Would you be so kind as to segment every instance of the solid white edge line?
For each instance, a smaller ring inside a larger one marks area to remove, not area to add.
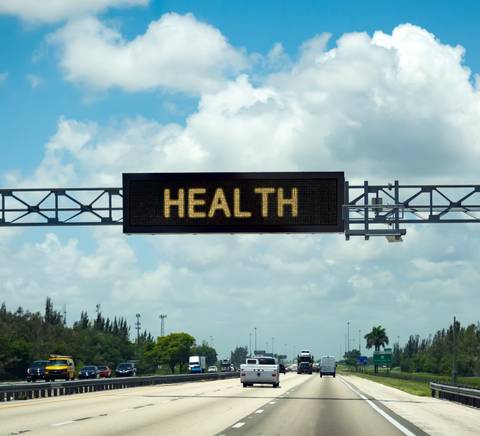
[[[339,377],[341,382],[357,395],[363,399],[378,413],[382,416],[404,434],[408,436],[415,436],[415,434],[413,433],[392,417],[381,409],[370,400],[354,388],[341,377]]]
[[[231,427],[234,428],[239,428],[243,426],[244,425],[246,424],[243,422],[239,422],[237,423]]]

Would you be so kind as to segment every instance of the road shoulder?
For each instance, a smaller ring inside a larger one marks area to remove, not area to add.
[[[416,396],[379,383],[352,375],[344,375],[343,378],[368,397],[376,399],[382,405],[412,424],[429,434],[438,435],[449,435],[464,436],[477,435],[480,427],[480,410],[436,398]]]

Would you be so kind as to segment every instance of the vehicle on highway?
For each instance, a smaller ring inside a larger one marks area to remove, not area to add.
[[[324,375],[330,375],[334,377],[335,377],[336,373],[336,361],[335,357],[331,356],[324,356],[321,358],[320,365],[320,378]]]
[[[244,387],[251,386],[255,384],[272,384],[273,387],[279,387],[279,366],[275,358],[258,356],[254,358],[248,358],[245,364],[240,365],[240,380]]]
[[[108,378],[112,377],[112,369],[107,365],[97,365],[97,366],[99,373],[99,377],[102,378]]]
[[[308,350],[302,350],[297,357],[297,373],[299,374],[303,373],[312,374],[313,370],[313,366],[314,358],[310,351]]]
[[[216,366],[209,366],[207,372],[211,373],[218,372],[218,370]]]
[[[27,382],[34,382],[37,380],[42,380],[44,379],[44,375],[45,367],[49,361],[45,360],[35,360],[27,369],[26,374],[26,378]]]
[[[117,377],[132,377],[137,375],[137,370],[135,364],[132,362],[121,362],[117,367],[115,371],[116,378]]]
[[[192,373],[202,373],[206,372],[207,367],[206,364],[206,360],[205,356],[190,356],[189,359],[189,372]]]
[[[99,378],[99,374],[98,367],[93,365],[88,365],[90,366],[85,366],[81,368],[78,374],[78,378],[81,379],[94,379]]]
[[[286,368],[284,364],[280,363],[279,364],[279,372],[285,374],[286,374]]]
[[[226,359],[222,359],[220,362],[220,371],[223,372],[228,372],[232,371],[232,366],[230,360]]]
[[[71,356],[54,355],[50,355],[48,362],[45,367],[44,374],[45,372],[45,382],[53,381],[57,379],[63,379],[67,381],[75,379],[75,365],[73,360]]]

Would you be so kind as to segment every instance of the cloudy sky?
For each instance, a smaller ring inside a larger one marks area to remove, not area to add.
[[[0,0],[0,188],[121,186],[121,172],[214,171],[345,171],[347,180],[386,183],[479,183],[480,143],[480,48],[478,26],[480,7],[473,2],[296,1],[64,0]],[[480,262],[477,225],[410,226],[403,244],[389,244],[383,239],[345,241],[343,235],[227,235],[123,236],[121,227],[0,229],[0,299],[11,309],[41,310],[48,294],[59,309],[66,303],[70,323],[85,309],[93,316],[97,302],[106,316],[125,315],[133,326],[136,312],[142,313],[142,324],[156,336],[160,333],[159,313],[167,313],[167,332],[188,331],[200,341],[212,339],[222,358],[237,345],[246,345],[257,326],[257,349],[272,348],[290,355],[307,346],[317,355],[343,353],[347,324],[350,320],[352,344],[358,346],[358,330],[364,332],[381,323],[393,341],[405,342],[409,334],[427,335],[448,324],[454,314],[464,323],[478,322]]]

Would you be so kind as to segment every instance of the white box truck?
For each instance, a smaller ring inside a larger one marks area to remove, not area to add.
[[[245,364],[240,365],[240,380],[244,387],[251,386],[255,384],[272,384],[273,387],[279,387],[279,366],[277,363],[275,358],[269,357],[256,357],[254,358],[248,358]]]
[[[190,356],[189,359],[189,372],[192,373],[202,373],[206,372],[206,360],[205,356]]]
[[[319,372],[321,377],[324,375],[331,375],[335,378],[336,372],[336,361],[335,357],[331,356],[324,356],[321,358]]]

